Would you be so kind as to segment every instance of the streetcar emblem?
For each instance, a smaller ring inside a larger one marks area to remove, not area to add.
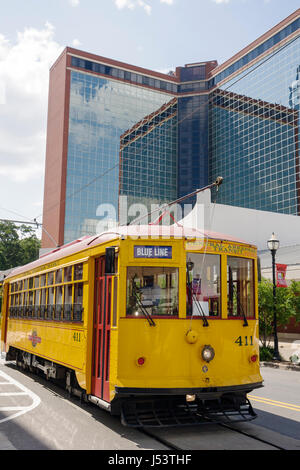
[[[37,331],[35,330],[33,330],[32,334],[28,336],[29,341],[33,342],[32,343],[32,346],[35,347],[36,347],[37,344],[41,343],[41,338],[37,335]]]

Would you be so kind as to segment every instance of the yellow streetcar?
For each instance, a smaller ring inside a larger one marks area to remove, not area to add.
[[[7,353],[7,360],[15,360],[19,366],[44,373],[46,377],[61,380],[69,391],[121,417],[123,424],[129,426],[155,426],[188,425],[209,422],[249,420],[256,416],[247,397],[248,393],[262,385],[259,361],[257,274],[257,252],[255,247],[228,236],[175,226],[148,225],[142,226],[131,225],[95,236],[82,238],[55,250],[36,261],[14,270],[5,281],[2,314],[1,346]]]

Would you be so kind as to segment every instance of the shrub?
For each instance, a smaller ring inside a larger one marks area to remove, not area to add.
[[[274,349],[270,347],[265,346],[261,346],[263,347],[260,347],[260,361],[272,361],[274,356]]]

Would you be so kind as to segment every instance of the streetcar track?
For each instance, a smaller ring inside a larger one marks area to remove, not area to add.
[[[153,439],[166,447],[170,450],[179,451],[183,451],[185,452],[191,450],[191,449],[182,448],[172,442],[172,437],[169,441],[167,437],[162,437],[155,434],[155,430],[151,431],[150,428],[136,428],[139,432]],[[242,435],[252,440],[260,442],[273,448],[279,450],[285,450],[284,448],[273,443],[269,441],[253,435],[243,430],[232,427],[226,423],[216,423],[208,422],[207,426],[214,424],[224,429],[227,429]],[[24,393],[25,386],[22,392],[12,392],[13,395],[20,395]],[[30,372],[22,370],[23,374],[31,376]],[[58,384],[52,384],[57,386],[60,391],[64,389]],[[193,437],[197,437],[197,432],[196,429]],[[7,394],[2,392],[0,395],[4,396]],[[57,392],[57,396],[61,396],[61,394]],[[176,426],[170,428],[172,429],[176,429]],[[45,379],[42,376],[43,384]],[[190,429],[194,426],[188,426]],[[15,365],[14,361],[9,361],[13,362],[14,367]],[[12,380],[14,383],[15,381],[13,378]],[[50,383],[53,383],[51,380]],[[272,401],[269,399],[265,399],[268,400]],[[48,385],[50,384],[46,382]],[[205,424],[202,425],[205,426]]]
[[[245,436],[252,440],[260,442],[274,448],[278,450],[286,450],[286,449],[266,440],[250,434],[242,430],[234,428],[229,425],[225,423],[207,423],[207,425],[214,424],[218,426],[229,430]],[[154,439],[158,442],[168,447],[169,449],[179,451],[187,451],[191,449],[184,449],[176,445],[170,441],[166,438],[162,438],[161,436],[157,436],[154,431],[152,432],[147,429],[139,429],[140,432]],[[195,438],[197,435],[197,431],[195,431]]]
[[[219,423],[220,426],[231,430],[250,438],[268,445],[273,447],[276,449],[281,450],[285,450],[285,449],[275,444],[263,439],[256,436],[254,436],[246,432],[239,429],[233,428],[235,427],[230,427],[228,424],[224,423]]]
[[[149,431],[145,429],[139,429],[140,432],[154,439],[158,442],[164,445],[170,449],[170,450],[174,450],[179,451],[184,450],[174,444],[159,436],[157,436],[150,431]]]

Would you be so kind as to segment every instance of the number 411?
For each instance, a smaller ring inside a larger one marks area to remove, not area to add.
[[[253,345],[253,336],[250,336],[248,341],[248,336],[243,336],[245,337],[240,336],[236,339],[235,343],[239,345],[240,346],[244,346]],[[243,339],[244,337],[244,341]]]

